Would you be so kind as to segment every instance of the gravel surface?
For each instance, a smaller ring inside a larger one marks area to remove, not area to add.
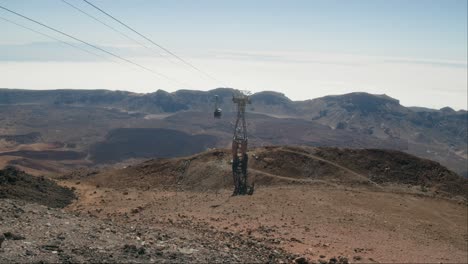
[[[199,229],[191,231],[189,224],[187,229],[164,230],[116,223],[89,216],[72,214],[63,210],[17,200],[2,199],[0,203],[0,242],[0,263],[53,263],[98,262],[143,263],[200,262],[204,263],[223,262],[261,263],[272,262],[290,262],[299,257],[286,253],[281,250],[267,246],[257,241],[248,239],[231,233]]]

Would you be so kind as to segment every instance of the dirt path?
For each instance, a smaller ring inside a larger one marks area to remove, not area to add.
[[[339,164],[322,158],[315,155],[294,151],[282,148],[281,151],[292,153],[305,156],[313,159],[321,161],[341,169],[362,179],[372,184],[380,189],[382,189],[382,187],[378,184],[371,180],[367,177],[350,169]]]
[[[270,173],[255,169],[251,168],[249,168],[249,172],[252,172],[260,174],[267,177],[284,180],[287,181],[298,183],[315,183],[324,184],[330,186],[338,187],[338,185],[322,180],[301,179],[282,176]],[[255,179],[252,180],[255,182]]]

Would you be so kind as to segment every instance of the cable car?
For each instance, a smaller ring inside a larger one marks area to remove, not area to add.
[[[214,118],[219,119],[220,119],[222,114],[222,110],[219,106],[219,99],[218,95],[215,95],[215,101],[214,114]]]

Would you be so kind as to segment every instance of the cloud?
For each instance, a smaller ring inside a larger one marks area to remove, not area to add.
[[[179,63],[171,63],[153,56],[145,56],[143,51],[131,52],[132,47],[107,47],[147,67],[190,85],[182,87],[125,63],[118,64],[99,60],[87,60],[79,61],[80,57],[65,61],[0,61],[0,87],[36,89],[72,88],[79,89],[94,88],[127,90],[137,92],[150,92],[160,89],[171,91],[184,88],[189,89],[208,90],[216,87],[225,86],[256,92],[264,90],[271,90],[281,92],[295,100],[304,100],[332,94],[341,94],[350,92],[361,91],[378,94],[386,94],[400,100],[403,105],[437,108],[448,106],[457,109],[467,109],[467,79],[466,62],[434,60],[418,60],[407,58],[365,56],[349,54],[272,51],[213,50],[195,51],[186,50],[178,55],[224,82],[222,84],[216,83],[191,70]],[[81,53],[75,56],[86,56]],[[452,64],[460,65],[454,68]]]
[[[370,56],[349,54],[329,53],[298,52],[254,51],[223,51],[219,51],[217,58],[258,61],[268,61],[297,63],[323,64],[357,66],[378,63],[392,63],[415,64],[423,64],[435,66],[445,67],[468,68],[467,61],[451,60],[423,59],[377,56]]]
[[[12,43],[6,43],[0,44],[0,61],[28,61],[32,62],[39,61],[75,62],[92,61],[101,61],[106,59],[93,55],[82,50],[86,50],[104,57],[109,57],[109,55],[82,43],[72,42],[67,42],[79,48],[74,48],[66,44],[56,41],[48,41],[46,42]],[[142,57],[149,56],[150,51],[153,55],[159,53],[155,49],[148,50],[143,47],[137,45],[119,44],[105,44],[103,45],[97,45],[97,46],[120,56],[129,57]]]
[[[391,63],[418,64],[435,66],[446,67],[465,68],[465,70],[468,66],[467,61],[460,61],[440,60],[426,60],[406,59],[385,59],[387,60],[383,60],[387,63]]]

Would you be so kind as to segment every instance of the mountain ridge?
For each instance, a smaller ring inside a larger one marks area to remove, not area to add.
[[[100,99],[104,96],[115,99],[119,99],[125,96],[136,98],[147,97],[151,98],[169,96],[177,96],[196,95],[200,97],[203,95],[217,95],[222,98],[229,97],[237,90],[233,88],[217,88],[205,91],[198,90],[182,89],[170,92],[160,89],[153,92],[145,93],[140,93],[123,90],[93,89],[57,89],[37,90],[13,88],[0,88],[0,104],[19,104],[37,100],[37,99],[51,97],[43,102],[54,103],[60,103],[56,100],[62,99],[66,101],[61,103],[73,103],[64,99],[73,99],[72,93],[82,94],[82,97],[76,97],[77,102],[93,102],[93,100],[87,101],[82,99],[92,99],[91,94],[96,94],[94,99]],[[354,95],[372,96],[375,98],[384,98],[389,100],[393,100],[399,104],[400,101],[385,94],[373,94],[365,92],[354,92],[332,95],[328,95],[320,97],[302,100],[292,100],[283,93],[275,91],[264,90],[259,92],[253,93],[251,97],[266,101],[271,104],[273,99],[276,103],[280,102],[301,103],[307,103],[314,100],[344,96],[347,97]],[[439,109],[421,106],[402,106],[420,112],[424,112],[443,111],[443,109],[452,109],[454,112],[463,113],[468,111],[466,109],[454,110],[448,106],[443,107]],[[35,96],[29,99],[27,93],[28,93]],[[55,99],[55,101],[50,100]]]
[[[331,95],[303,101],[293,101],[281,92],[263,91],[251,95],[252,104],[246,107],[252,140],[265,144],[285,144],[371,148],[383,146],[405,151],[411,154],[437,161],[464,176],[468,175],[467,160],[468,111],[463,110],[455,111],[447,106],[439,110],[420,107],[406,107],[401,105],[399,100],[384,94],[377,95],[361,92],[357,92],[340,95]],[[228,121],[234,118],[231,113],[236,111],[231,97],[237,90],[230,88],[219,88],[208,91],[180,90],[170,93],[163,90],[142,94],[123,91],[95,90],[53,90],[37,91],[13,89],[0,89],[0,107],[6,111],[3,119],[9,120],[10,128],[5,127],[0,134],[41,132],[44,138],[54,138],[51,133],[57,133],[67,127],[73,135],[73,144],[77,144],[81,150],[88,151],[91,146],[107,146],[118,147],[119,142],[106,142],[106,134],[117,128],[166,128],[178,130],[193,135],[215,135],[219,140],[207,147],[220,147],[227,143],[232,132]],[[222,121],[215,122],[209,118],[213,111],[215,94],[225,115]],[[54,115],[55,132],[46,127],[40,128],[43,118],[49,119]],[[23,122],[21,130],[15,124],[22,118],[30,119],[30,122]],[[67,146],[70,136],[64,134],[63,144]],[[62,116],[66,111],[68,115],[66,121]],[[88,140],[82,141],[83,135],[88,135]],[[397,142],[398,146],[390,147],[392,142]],[[254,116],[259,113],[265,116]],[[29,110],[31,114],[25,115]],[[31,126],[31,120],[35,125]]]

